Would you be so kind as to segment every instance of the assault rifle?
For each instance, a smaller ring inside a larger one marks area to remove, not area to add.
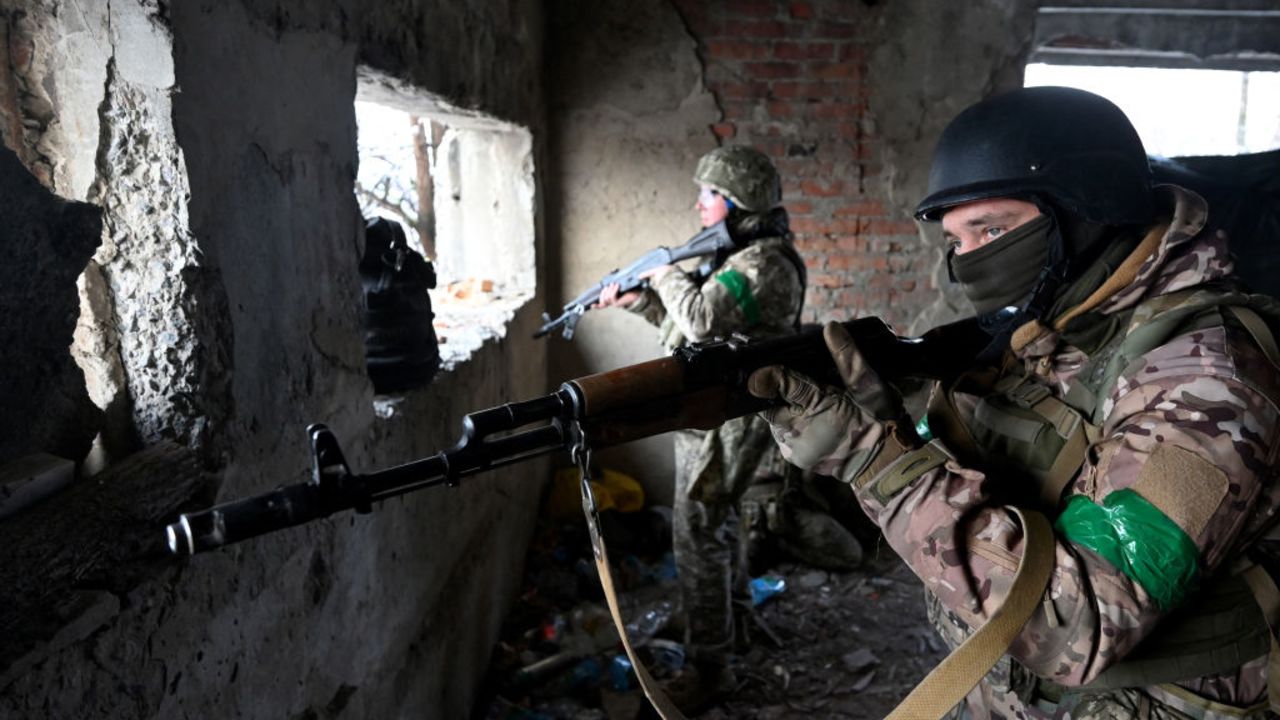
[[[678,429],[712,429],[731,419],[766,409],[770,403],[750,395],[746,388],[748,376],[759,367],[781,364],[836,388],[843,385],[817,326],[794,335],[754,341],[742,336],[679,348],[671,356],[571,380],[550,395],[474,412],[464,417],[462,439],[451,449],[399,466],[367,474],[355,474],[349,468],[334,434],[323,425],[309,426],[313,470],[309,481],[181,516],[167,528],[168,546],[174,554],[192,554],[325,517],[348,508],[367,514],[375,502],[434,485],[456,486],[463,477],[547,454],[612,446]],[[948,379],[964,370],[992,339],[973,319],[942,326],[916,338],[899,338],[879,318],[867,317],[843,323],[873,368],[889,381],[907,378]]]
[[[553,319],[545,312],[542,317],[543,324],[533,337],[539,338],[548,334],[557,328],[561,328],[564,339],[572,339],[580,318],[598,301],[603,288],[617,282],[620,294],[648,287],[648,280],[638,277],[644,271],[690,258],[711,256],[723,251],[731,251],[736,247],[726,228],[725,223],[721,221],[699,232],[683,245],[675,248],[661,246],[650,251],[622,269],[616,269],[603,277],[598,283],[580,294],[564,306],[560,315]]]

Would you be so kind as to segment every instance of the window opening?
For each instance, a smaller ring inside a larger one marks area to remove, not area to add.
[[[411,246],[435,264],[438,286],[430,292],[443,372],[451,370],[472,355],[487,340],[501,338],[516,310],[534,296],[535,282],[532,139],[527,129],[480,114],[454,109],[435,96],[362,78],[355,105],[358,134],[359,169],[354,190],[364,216],[382,216],[403,224]]]
[[[1026,86],[1056,85],[1080,88],[1106,97],[1122,109],[1136,128],[1148,153],[1159,156],[1232,155],[1260,152],[1280,148],[1280,72],[1174,68],[1068,65],[1035,63],[1027,65],[1024,82]],[[1187,98],[1194,98],[1194,107],[1187,106]]]

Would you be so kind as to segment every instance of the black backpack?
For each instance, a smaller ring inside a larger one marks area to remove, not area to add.
[[[404,230],[400,224],[383,218],[366,219],[365,250],[359,264],[364,296],[364,338],[368,373],[377,394],[399,393],[429,384],[439,368],[440,358],[437,339],[432,322],[434,316],[428,289],[436,287],[434,266],[408,245]]]
[[[1236,258],[1236,274],[1254,291],[1280,298],[1280,253],[1276,252],[1276,244],[1280,237],[1280,149],[1265,152],[1228,156],[1150,158],[1156,182],[1169,182],[1195,191],[1207,200],[1209,211],[1209,224],[1227,232],[1231,249]]]

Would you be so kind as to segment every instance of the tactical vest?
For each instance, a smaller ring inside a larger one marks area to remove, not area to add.
[[[968,373],[933,395],[928,412],[928,429],[963,463],[992,473],[1030,479],[1032,487],[1013,504],[1040,509],[1054,518],[1065,490],[1083,466],[1089,446],[1100,438],[1105,402],[1127,365],[1183,333],[1233,323],[1246,330],[1271,363],[1280,369],[1280,352],[1269,325],[1280,319],[1280,303],[1268,297],[1248,294],[1228,285],[1212,283],[1146,300],[1131,310],[1113,317],[1112,334],[1090,357],[1061,398],[1055,397],[1046,380],[1030,372],[1010,353],[1002,367]],[[1274,628],[1280,618],[1280,594],[1271,578],[1255,564],[1239,574],[1219,574],[1205,581],[1201,589],[1160,625],[1160,630],[1085,687],[1070,692],[1102,691],[1126,687],[1144,687],[1228,672],[1272,650],[1271,692],[1280,691],[1280,653],[1268,624]],[[962,421],[956,399],[962,394],[977,397],[969,423]],[[1066,690],[1041,680],[1043,695],[1056,701]],[[1273,695],[1273,710],[1280,696]]]

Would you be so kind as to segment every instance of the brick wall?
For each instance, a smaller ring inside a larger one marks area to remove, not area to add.
[[[903,329],[935,298],[930,278],[937,251],[924,246],[906,209],[890,207],[877,167],[877,138],[869,114],[868,54],[875,39],[877,10],[849,0],[751,0],[706,2],[675,0],[687,26],[697,40],[707,86],[716,98],[724,117],[710,129],[723,141],[752,144],[773,157],[783,177],[785,204],[790,213],[797,245],[810,270],[806,306],[807,322],[874,313]]]

